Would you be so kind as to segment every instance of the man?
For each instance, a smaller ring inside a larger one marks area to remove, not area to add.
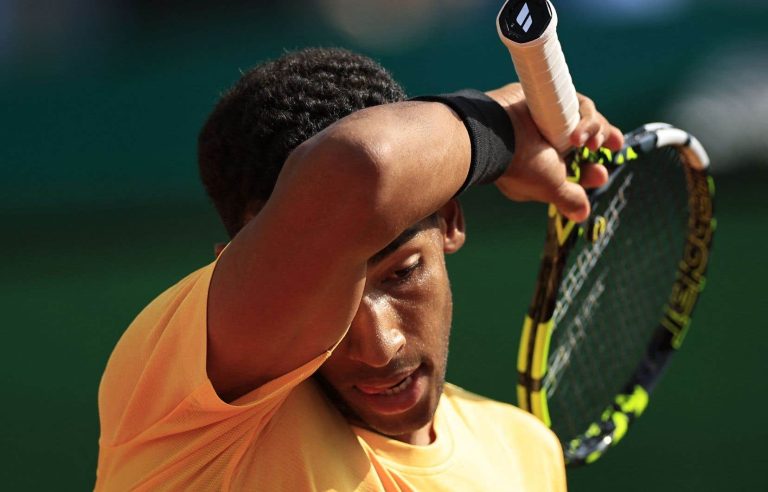
[[[220,101],[200,134],[199,156],[202,179],[233,239],[214,263],[194,273],[158,297],[134,321],[113,351],[100,387],[101,436],[96,490],[565,490],[561,450],[554,436],[533,417],[511,406],[487,400],[444,382],[451,317],[451,293],[443,257],[464,245],[464,218],[454,195],[469,183],[492,180],[510,199],[554,202],[569,218],[584,220],[589,207],[583,187],[566,181],[563,162],[538,133],[526,109],[518,84],[488,92],[439,97],[434,101],[405,101],[402,89],[375,62],[343,50],[313,49],[292,53],[248,72]],[[621,135],[582,97],[580,122],[573,136],[573,144],[621,146]],[[605,169],[588,164],[582,171],[582,186],[596,186],[606,181]]]

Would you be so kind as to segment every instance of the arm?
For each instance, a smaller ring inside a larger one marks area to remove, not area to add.
[[[365,280],[367,260],[399,235],[403,230],[436,210],[452,197],[467,177],[471,149],[464,125],[448,107],[438,103],[406,102],[369,108],[346,117],[299,146],[288,158],[269,201],[235,238],[219,260],[210,288],[208,320],[208,373],[218,393],[229,400],[303,364],[331,347],[343,334],[357,311]],[[488,94],[505,107],[515,127],[518,149],[509,171],[496,184],[511,198],[553,201],[565,210],[584,211],[585,194],[579,186],[565,182],[564,164],[538,134],[528,114],[518,85],[510,85]],[[587,133],[612,132],[604,120]]]
[[[445,106],[438,103],[405,102],[366,109],[344,118],[298,147],[288,158],[271,197],[259,214],[244,227],[220,258],[210,287],[208,322],[208,372],[216,390],[229,400],[301,365],[331,347],[342,336],[356,312],[364,285],[367,259],[393,240],[402,230],[433,212],[451,198],[467,175],[470,153],[469,140],[462,122]]]

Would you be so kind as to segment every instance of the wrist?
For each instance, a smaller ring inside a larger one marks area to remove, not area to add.
[[[507,111],[514,109],[515,111],[521,104],[525,106],[525,95],[522,88],[522,85],[518,83],[511,83],[496,89],[487,91],[484,93],[496,102]]]
[[[494,181],[505,172],[513,157],[515,145],[515,131],[506,109],[498,102],[503,94],[497,95],[498,99],[476,90],[462,90],[455,93],[414,98],[414,100],[440,102],[450,107],[461,119],[469,135],[471,146],[471,158],[469,172],[465,181],[456,194],[459,194],[471,185],[490,183]]]

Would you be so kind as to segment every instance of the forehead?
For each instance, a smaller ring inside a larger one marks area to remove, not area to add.
[[[386,246],[369,259],[370,264],[375,265],[391,254],[420,233],[434,225],[432,220],[426,219],[408,228]]]

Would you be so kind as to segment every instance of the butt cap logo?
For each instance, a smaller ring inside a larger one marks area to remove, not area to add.
[[[516,19],[517,24],[521,26],[524,32],[528,32],[531,26],[532,22],[532,17],[530,14],[528,4],[524,2],[523,6],[517,16]]]

